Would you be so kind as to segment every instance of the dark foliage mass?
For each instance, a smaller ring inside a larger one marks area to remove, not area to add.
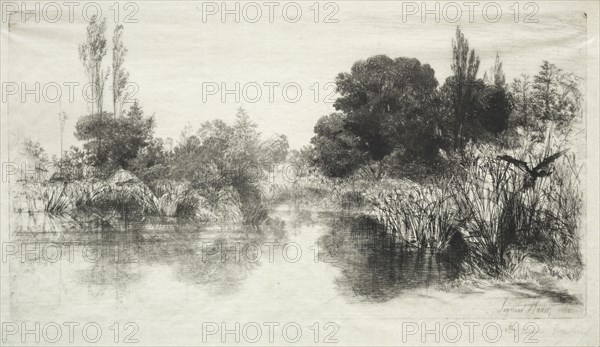
[[[372,57],[364,61],[359,61],[354,64],[350,73],[340,73],[336,79],[337,89],[341,96],[337,99],[334,105],[338,112],[322,118],[315,127],[316,136],[311,140],[316,150],[316,162],[327,175],[335,177],[346,177],[361,167],[373,162],[379,162],[393,153],[398,158],[406,160],[430,160],[435,157],[440,145],[435,117],[437,101],[436,87],[438,83],[430,66],[421,64],[417,59],[401,58],[393,59],[382,55]]]
[[[339,96],[334,105],[338,112],[322,117],[315,126],[315,135],[311,141],[313,148],[313,163],[328,177],[348,177],[358,172],[369,171],[377,177],[400,175],[437,170],[448,158],[447,154],[461,154],[468,143],[505,143],[506,136],[515,126],[523,126],[538,133],[541,140],[549,120],[563,127],[567,126],[579,111],[581,94],[578,89],[578,77],[564,73],[554,65],[544,61],[539,72],[531,81],[527,75],[515,80],[511,86],[507,85],[499,55],[490,71],[479,77],[480,60],[459,28],[458,28],[452,43],[452,73],[440,87],[431,67],[413,58],[392,58],[380,55],[356,62],[348,73],[340,73],[335,80]]]
[[[335,108],[347,115],[344,124],[345,129],[359,138],[358,149],[367,152],[372,160],[381,160],[395,150],[400,150],[409,155],[417,155],[424,150],[421,146],[414,146],[416,143],[410,139],[418,127],[421,132],[431,133],[435,130],[431,124],[436,87],[438,83],[434,76],[434,71],[427,65],[423,65],[416,59],[402,58],[392,59],[386,56],[376,56],[363,61],[356,62],[349,73],[342,73],[336,78],[337,90],[341,95],[334,104]]]
[[[318,150],[316,153],[315,162],[323,171],[327,176],[336,177],[341,177],[348,176],[368,159],[368,155],[359,149],[360,138],[352,133],[346,130],[346,115],[339,113],[332,113],[334,114],[320,118],[315,127],[315,132],[317,136],[313,138],[311,142]]]
[[[152,140],[152,133],[154,126],[154,117],[144,117],[141,107],[136,102],[125,116],[116,117],[112,114],[105,112],[101,114],[93,114],[81,117],[77,122],[75,135],[78,140],[85,141],[84,148],[90,154],[93,164],[107,173],[111,172],[115,169],[121,167],[129,170],[131,160],[137,158],[139,152],[150,144]]]

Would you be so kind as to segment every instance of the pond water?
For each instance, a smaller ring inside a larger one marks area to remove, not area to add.
[[[136,336],[143,345],[158,345],[166,343],[197,344],[204,338],[201,322],[273,322],[302,322],[307,332],[301,341],[311,344],[308,328],[315,322],[337,322],[349,344],[359,343],[367,337],[356,336],[365,316],[374,321],[422,316],[424,312],[461,316],[460,309],[467,309],[481,316],[496,317],[507,298],[525,298],[532,293],[515,287],[452,292],[441,289],[460,276],[460,258],[455,251],[439,254],[414,251],[398,245],[378,224],[363,216],[339,211],[321,212],[283,204],[273,214],[273,220],[262,231],[248,230],[239,225],[214,223],[209,225],[176,218],[139,218],[133,221],[95,216],[59,217],[42,214],[14,214],[11,222],[16,248],[8,258],[10,295],[9,313],[11,320],[72,321],[114,322],[136,322],[139,326]],[[470,294],[469,308],[461,301]],[[550,300],[546,300],[549,305],[567,305]],[[393,340],[398,335],[392,332],[388,337]]]

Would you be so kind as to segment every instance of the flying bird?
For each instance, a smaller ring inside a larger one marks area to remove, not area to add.
[[[537,179],[541,177],[546,177],[552,174],[551,168],[551,164],[560,157],[565,154],[568,150],[568,149],[553,154],[543,159],[536,167],[530,168],[528,163],[514,158],[508,155],[497,156],[497,159],[503,160],[516,166],[528,174],[528,179],[525,180],[524,188],[528,188],[533,187]]]

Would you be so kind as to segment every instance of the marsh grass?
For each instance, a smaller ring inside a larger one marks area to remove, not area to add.
[[[462,169],[454,176],[435,185],[401,184],[374,185],[365,191],[365,196],[371,207],[370,214],[401,242],[408,243],[420,248],[429,247],[438,251],[446,249],[456,233],[460,233],[466,244],[465,266],[478,273],[495,278],[511,277],[519,273],[528,273],[527,264],[529,260],[545,264],[544,272],[560,277],[578,279],[581,275],[583,266],[580,250],[580,237],[579,233],[583,206],[580,175],[583,167],[578,164],[574,153],[569,153],[555,161],[550,176],[537,179],[533,188],[525,185],[526,173],[508,163],[494,158],[503,150],[490,146],[471,147],[463,160]],[[535,165],[551,154],[561,150],[560,146],[553,145],[548,141],[542,147],[527,146],[512,154]]]
[[[18,205],[17,212],[22,212],[24,205],[28,213],[43,212],[58,214],[66,213],[72,210],[74,206],[68,194],[66,187],[62,184],[45,184],[32,182],[28,182],[21,185],[15,197],[14,205]]]
[[[270,209],[282,203],[289,203],[296,206],[303,206],[325,210],[339,207],[340,197],[342,193],[340,190],[341,184],[334,179],[330,180],[322,177],[304,177],[294,182],[279,182],[275,183],[267,182],[263,182],[260,187],[262,199]]]
[[[518,213],[526,212],[521,208],[517,189],[520,180],[517,172],[493,159],[479,158],[469,163],[466,169],[465,178],[452,185],[454,201],[457,207],[458,221],[465,235],[469,251],[468,258],[471,266],[493,277],[497,277],[514,271],[523,258],[519,252],[511,252],[509,245],[515,235],[519,222],[523,221]]]
[[[152,186],[153,195],[152,198],[153,208],[159,215],[170,216],[186,216],[195,215],[200,206],[204,205],[204,202],[201,196],[193,189],[189,183],[185,182],[179,182],[163,180],[155,182]]]
[[[67,195],[64,186],[51,185],[42,189],[41,199],[42,201],[44,211],[50,213],[65,213],[70,211],[73,207],[71,201]]]
[[[368,193],[367,198],[372,207],[371,214],[390,231],[396,237],[405,242],[420,248],[429,247],[436,250],[441,250],[446,248],[456,230],[454,224],[456,209],[452,202],[450,193],[448,189],[442,189],[432,186],[424,186],[414,185],[408,189],[397,189],[380,191],[376,194]]]
[[[136,212],[149,213],[156,213],[156,207],[153,200],[154,196],[149,188],[143,185],[134,184],[118,186],[113,184],[109,184],[103,188],[94,203],[94,206],[100,209],[120,211],[124,213],[132,213]]]
[[[561,264],[562,268],[574,270],[569,272],[569,277],[576,278],[582,267],[580,248],[579,226],[582,209],[579,174],[581,169],[575,162],[575,155],[571,153],[558,159],[553,166],[553,173],[547,177],[538,178],[533,186],[529,187],[525,184],[526,174],[507,163],[489,157],[480,157],[466,164],[464,177],[453,185],[454,195],[460,218],[458,222],[464,232],[469,249],[468,260],[472,267],[492,277],[510,277],[522,269],[523,263],[527,258],[539,261],[552,268],[554,264]],[[558,152],[561,148],[553,147],[548,143],[544,149],[536,152],[531,148],[525,157],[534,165],[550,154]]]
[[[67,185],[68,195],[77,209],[84,210],[92,207],[99,202],[108,187],[105,183],[101,182],[87,181],[74,181]]]

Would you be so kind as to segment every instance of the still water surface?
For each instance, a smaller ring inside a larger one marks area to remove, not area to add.
[[[505,290],[450,293],[440,289],[459,277],[460,258],[455,255],[412,251],[399,245],[378,225],[364,216],[338,211],[318,212],[284,204],[274,212],[274,221],[262,231],[246,230],[239,225],[214,223],[209,225],[184,219],[168,218],[147,218],[131,221],[116,218],[109,220],[93,216],[55,217],[44,214],[18,214],[12,219],[13,239],[23,243],[21,253],[9,258],[10,316],[12,320],[71,321],[119,322],[136,322],[141,328],[136,334],[145,345],[168,343],[198,344],[202,337],[201,322],[295,322],[302,322],[306,328],[313,322],[344,322],[346,336],[353,336],[353,326],[364,324],[365,320],[414,317],[439,313],[449,317],[460,313],[466,295],[470,295],[469,303],[485,316],[495,316],[506,296],[520,296]],[[354,336],[348,344],[362,341],[360,336]]]

